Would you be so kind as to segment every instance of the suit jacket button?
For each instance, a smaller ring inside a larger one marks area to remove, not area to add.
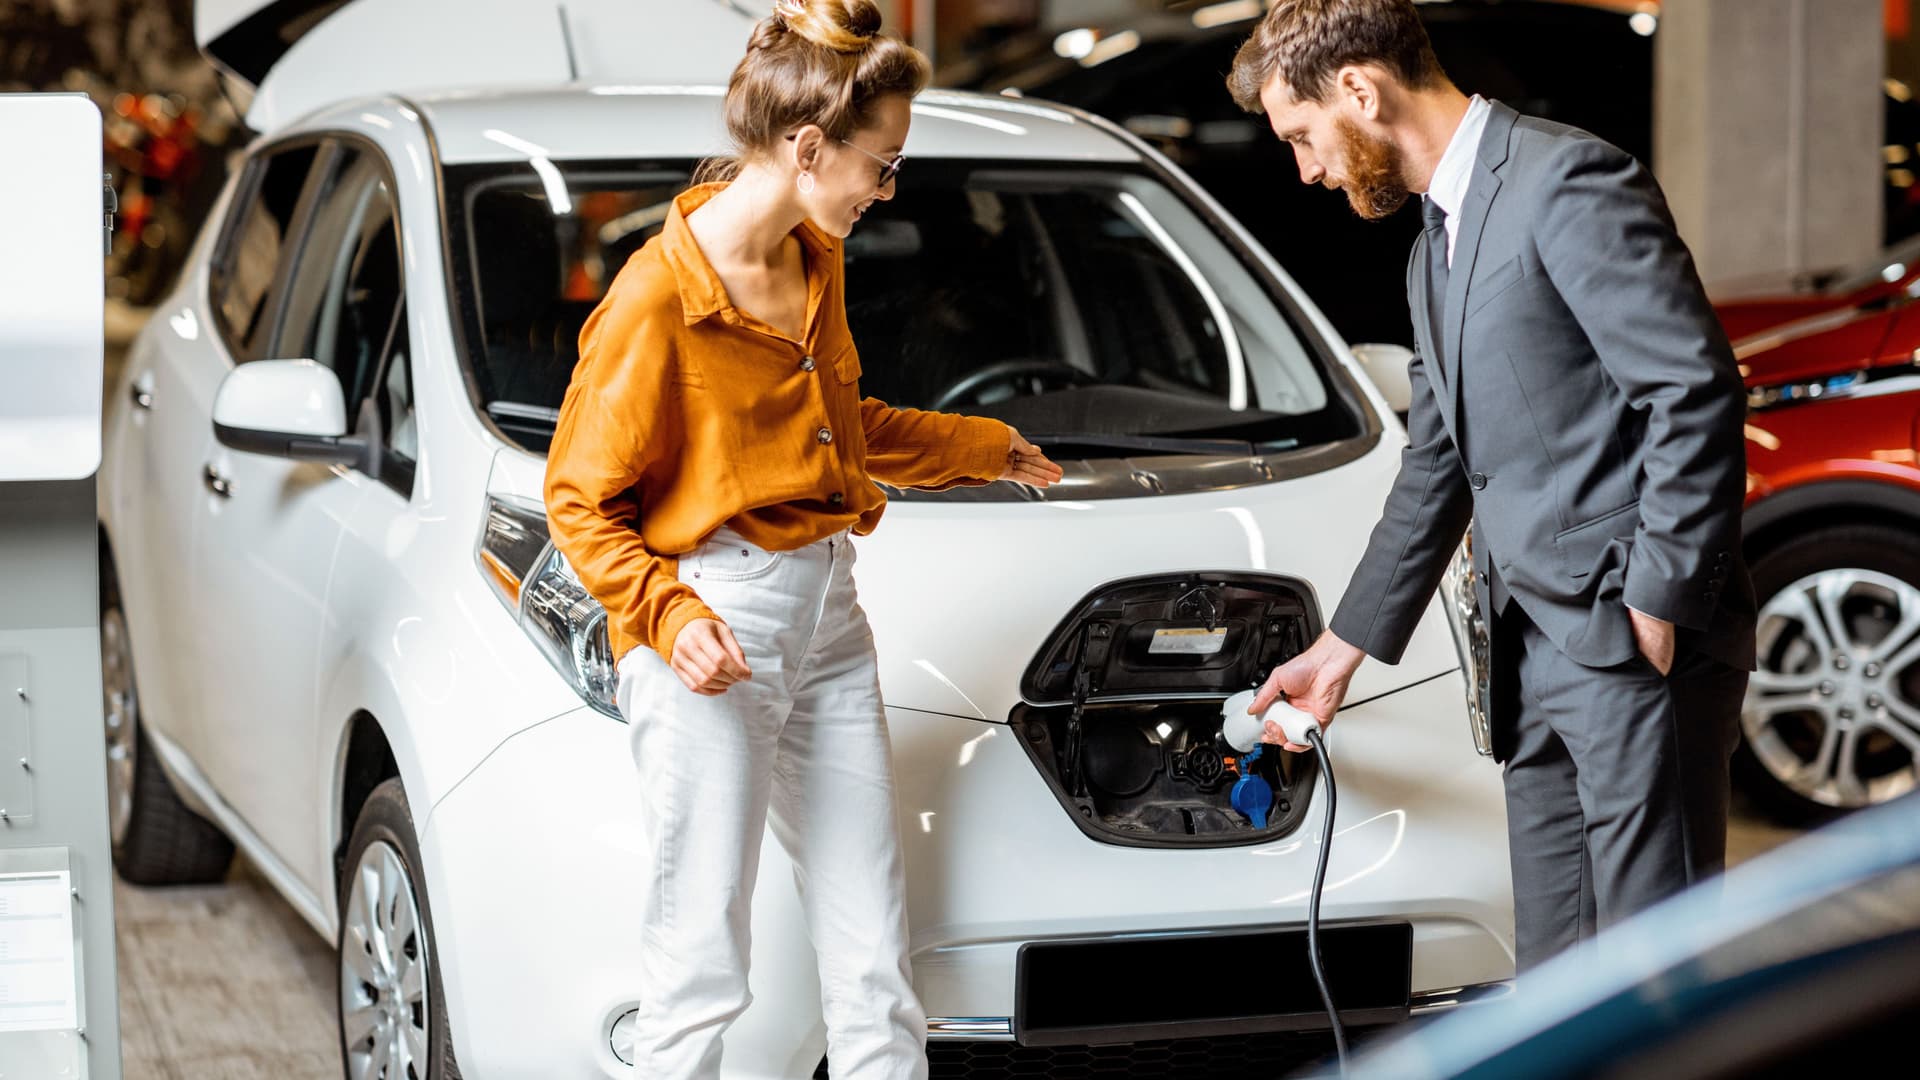
[[[1483,490],[1487,487],[1488,479],[1486,475],[1480,472],[1474,472],[1468,477],[1470,486],[1475,490]]]
[[[816,364],[814,358],[810,356],[805,356],[800,364],[801,369],[806,372],[811,372],[815,370]]]
[[[1490,580],[1489,575],[1485,572],[1479,572],[1477,576],[1481,585],[1490,585]]]
[[[833,438],[832,432],[827,427],[821,427],[816,434],[817,441],[822,444],[828,444],[832,442]]]

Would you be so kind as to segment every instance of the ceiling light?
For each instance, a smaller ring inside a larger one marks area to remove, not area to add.
[[[1054,40],[1054,50],[1058,56],[1068,59],[1082,59],[1090,53],[1098,41],[1098,33],[1090,28],[1078,28],[1061,33]]]

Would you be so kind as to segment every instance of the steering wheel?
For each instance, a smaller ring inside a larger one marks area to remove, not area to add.
[[[1028,393],[1037,395],[1049,384],[1065,387],[1095,384],[1099,381],[1096,377],[1060,361],[1042,358],[1019,358],[995,363],[967,374],[940,392],[929,407],[933,411],[946,411],[959,404],[980,404],[983,389],[1010,383],[1016,391],[1024,384]]]

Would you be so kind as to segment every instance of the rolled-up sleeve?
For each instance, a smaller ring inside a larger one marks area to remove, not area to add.
[[[1006,424],[992,419],[910,409],[897,409],[871,397],[861,400],[860,410],[866,443],[866,470],[871,477],[894,487],[937,490],[960,486],[981,486],[998,480],[1006,472],[1012,432]]]

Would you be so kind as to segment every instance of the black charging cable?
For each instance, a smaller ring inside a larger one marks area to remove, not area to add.
[[[1334,1036],[1341,1078],[1348,1076],[1348,1048],[1344,1030],[1330,990],[1319,945],[1319,920],[1324,882],[1330,855],[1337,800],[1337,789],[1333,771],[1319,724],[1312,724],[1307,731],[1307,738],[1317,758],[1327,791],[1323,830],[1310,895],[1307,924],[1309,960]]]

